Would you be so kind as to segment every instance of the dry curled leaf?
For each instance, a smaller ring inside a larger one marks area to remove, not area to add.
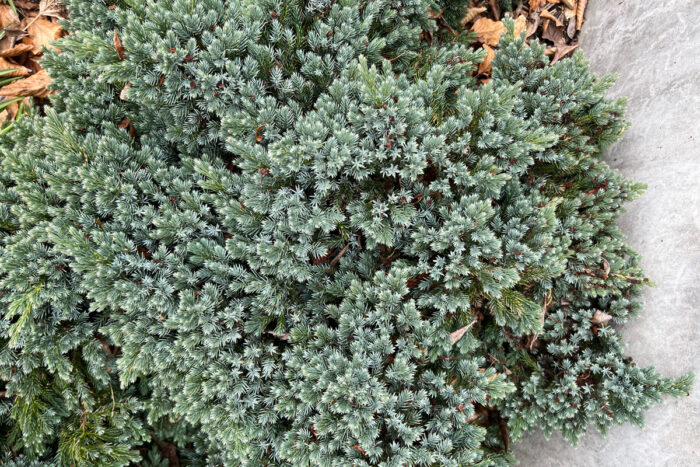
[[[24,76],[28,76],[31,72],[28,68],[9,61],[4,58],[0,58],[0,70],[5,70],[14,69],[16,70],[2,75],[3,78],[12,77]]]
[[[578,2],[576,6],[576,29],[579,30],[581,29],[583,21],[584,21],[584,14],[587,3],[587,0],[578,0]]]
[[[501,12],[499,2],[499,0],[489,0],[489,4],[491,8],[494,17],[497,19],[501,17]]]
[[[66,8],[64,4],[58,0],[41,0],[39,6],[39,14],[43,16],[62,18],[66,17]]]
[[[11,48],[4,50],[0,50],[0,57],[15,57],[23,54],[32,50],[33,46],[29,44],[20,43]]]
[[[542,4],[543,2],[543,0],[529,0],[529,12],[531,13],[538,9]]]
[[[121,40],[116,29],[115,28],[114,33],[113,41],[115,49],[118,55],[120,60],[122,60],[122,61],[126,59],[125,51]]]
[[[124,87],[120,93],[120,99],[124,101],[128,101],[128,92],[131,86],[130,82],[129,84],[128,82]]]
[[[63,30],[59,24],[40,18],[32,22],[27,28],[28,36],[24,41],[33,45],[32,53],[39,54],[42,52],[42,46],[52,49],[57,49],[51,43],[61,37]]]
[[[531,13],[526,32],[526,38],[528,38],[536,32],[539,27],[541,19],[539,13],[536,12],[532,14]]]
[[[17,8],[20,8],[24,10],[38,10],[39,8],[39,4],[26,0],[14,0],[14,3]]]
[[[488,10],[484,7],[473,7],[467,9],[467,14],[461,21],[462,28],[464,27],[475,19],[477,15],[478,15]]]
[[[578,44],[567,45],[565,44],[558,44],[554,53],[554,56],[551,63],[555,63],[563,58],[567,57],[569,55],[577,48],[578,48]]]
[[[461,339],[464,335],[476,322],[476,319],[469,324],[451,333],[450,334],[450,341],[452,345],[453,345]]]
[[[495,52],[493,48],[486,44],[483,44],[483,48],[486,50],[487,54],[483,61],[479,65],[478,69],[477,74],[481,75],[482,74],[490,74],[492,70],[491,62],[495,56]]]
[[[264,128],[265,124],[261,124],[256,130],[255,133],[255,138],[257,142],[261,142],[264,138],[263,134],[262,133],[262,129]]]
[[[576,12],[574,8],[570,8],[566,7],[568,8],[564,8],[564,14],[566,19],[569,20],[575,17],[576,16]]]
[[[610,272],[610,266],[609,262],[605,259],[603,259],[604,278],[607,278]]]
[[[591,319],[591,323],[598,325],[607,325],[612,318],[612,316],[608,314],[601,311],[596,311]]]
[[[576,4],[575,0],[561,0],[562,3],[566,5],[567,8],[571,9],[575,9]]]
[[[550,40],[556,46],[565,44],[564,33],[563,28],[557,26],[550,23],[548,27],[544,31],[541,36],[543,39]]]
[[[4,28],[15,23],[19,23],[19,19],[10,6],[3,3],[0,7],[0,27]]]
[[[26,78],[15,81],[0,88],[0,96],[7,96],[18,97],[33,96],[43,98],[47,97],[49,92],[46,87],[52,82],[46,70],[42,70]]]
[[[481,18],[475,22],[471,30],[477,34],[480,42],[485,43],[491,46],[495,46],[499,43],[500,37],[506,30],[505,26],[503,25],[501,21],[494,21],[488,18]]]
[[[527,20],[525,16],[524,15],[520,15],[514,22],[514,33],[516,38],[520,36],[522,32],[527,30]]]
[[[548,11],[546,10],[542,10],[544,11],[540,12],[540,16],[543,18],[549,19],[555,22],[557,26],[562,27],[564,26],[562,22]]]

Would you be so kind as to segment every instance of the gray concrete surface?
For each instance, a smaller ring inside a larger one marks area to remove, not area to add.
[[[677,377],[691,369],[700,375],[700,21],[698,17],[699,0],[589,0],[580,45],[596,73],[618,73],[619,78],[610,95],[629,97],[627,117],[633,124],[622,140],[607,151],[607,161],[625,175],[649,185],[645,195],[631,204],[619,222],[629,241],[643,256],[642,266],[657,286],[645,292],[645,309],[640,317],[628,323],[622,330],[629,354],[641,365],[653,365],[665,375]],[[556,435],[546,442],[541,432],[535,432],[514,448],[523,467],[573,466],[624,467],[675,467],[700,466],[700,384],[699,380],[689,397],[668,400],[646,412],[646,427],[642,429],[630,426],[614,427],[605,439],[593,429],[575,449]]]

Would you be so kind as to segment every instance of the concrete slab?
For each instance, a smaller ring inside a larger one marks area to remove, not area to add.
[[[643,256],[642,267],[657,285],[645,291],[645,311],[622,330],[630,354],[639,365],[653,365],[665,375],[678,376],[690,370],[700,374],[700,22],[697,14],[698,0],[589,0],[580,45],[596,73],[618,73],[619,78],[610,95],[629,97],[627,118],[633,124],[622,140],[607,151],[607,161],[628,177],[649,184],[645,195],[630,205],[619,223],[629,241]],[[557,434],[547,442],[540,431],[533,433],[514,449],[523,466],[673,467],[700,466],[700,381],[689,397],[669,400],[646,413],[646,427],[642,429],[630,426],[614,427],[605,439],[593,429],[575,450]]]

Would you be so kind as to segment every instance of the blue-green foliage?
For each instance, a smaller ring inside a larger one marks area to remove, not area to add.
[[[427,9],[448,6],[422,0],[118,1],[114,8],[102,1],[70,0],[72,34],[44,59],[57,91],[45,115],[20,124],[0,142],[0,337],[0,374],[6,393],[0,407],[4,449],[21,456],[7,462],[39,461],[67,465],[165,465],[164,442],[173,444],[186,465],[501,465],[512,461],[504,433],[517,440],[530,425],[560,430],[573,442],[593,423],[604,431],[612,422],[640,421],[640,411],[664,393],[681,394],[690,382],[666,379],[627,360],[612,324],[592,318],[597,311],[621,323],[636,311],[643,276],[614,223],[623,202],[641,191],[600,162],[600,152],[623,131],[622,104],[604,98],[610,81],[590,75],[580,55],[548,67],[542,46],[504,37],[489,85],[479,86],[470,74],[483,54],[461,44],[420,42],[422,31],[435,29]],[[125,47],[123,58],[113,43],[116,33]]]

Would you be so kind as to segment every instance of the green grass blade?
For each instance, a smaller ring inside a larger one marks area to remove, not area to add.
[[[21,100],[25,98],[21,97],[17,97],[4,102],[0,103],[0,111],[4,110],[6,107],[13,103]]]

